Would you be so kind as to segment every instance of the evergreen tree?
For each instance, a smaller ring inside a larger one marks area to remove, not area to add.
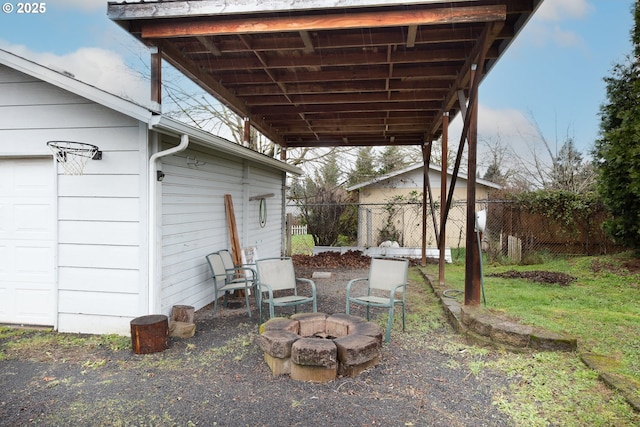
[[[352,185],[366,181],[374,178],[377,174],[375,166],[375,158],[373,148],[369,146],[358,148],[357,156],[354,167],[349,176],[347,184]]]
[[[324,157],[322,165],[318,172],[316,174],[316,182],[328,187],[334,187],[338,186],[341,180],[342,172],[338,163],[337,153],[335,151],[331,151]]]
[[[605,78],[607,93],[607,99],[600,109],[600,136],[595,145],[593,155],[598,176],[597,189],[604,203],[611,211],[613,218],[605,223],[605,229],[617,242],[640,251],[640,68],[640,7],[637,2],[634,6],[634,26],[631,37],[634,50],[633,55],[626,58],[625,62],[614,66],[611,77]]]
[[[549,189],[554,190],[562,190],[577,193],[584,193],[593,190],[594,183],[591,163],[583,163],[582,153],[576,149],[573,138],[567,138],[566,142],[562,146],[557,156],[553,157],[553,163],[550,175],[550,182]]]
[[[488,167],[485,173],[482,178],[488,181],[500,184],[504,184],[504,178],[501,172],[497,163],[491,163]]]
[[[395,146],[391,145],[386,147],[380,154],[378,162],[380,166],[378,173],[381,175],[384,175],[394,171],[398,170],[407,165],[407,158],[404,151],[400,146]]]
[[[323,164],[315,173],[313,177],[306,177],[304,184],[296,183],[291,187],[292,199],[296,201],[301,214],[303,222],[308,226],[308,231],[313,237],[315,245],[330,246],[338,243],[340,219],[347,206],[347,195],[341,184],[342,172],[338,164],[338,160],[336,152],[330,152],[323,159]]]

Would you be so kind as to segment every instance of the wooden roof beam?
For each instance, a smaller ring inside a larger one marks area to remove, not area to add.
[[[214,68],[218,71],[232,71],[240,69],[252,70],[265,68],[274,69],[284,69],[288,70],[324,67],[343,67],[369,65],[368,66],[394,64],[417,64],[449,62],[457,62],[463,64],[469,50],[461,48],[446,48],[423,50],[407,52],[380,52],[376,53],[366,52],[347,52],[318,55],[310,55],[303,57],[280,57],[259,52],[254,52],[257,59],[247,58],[232,58],[216,60]],[[488,52],[487,58],[497,58],[498,54],[497,47]],[[196,63],[208,64],[206,60],[199,61],[192,59]]]
[[[441,101],[448,93],[447,89],[437,90],[429,89],[431,90],[399,91],[385,91],[361,93],[354,92],[340,93],[331,93],[303,94],[299,95],[291,94],[284,95],[280,94],[249,96],[245,97],[245,102],[247,106],[270,105],[281,105],[324,104],[370,103],[377,102],[397,102],[408,101],[412,102],[423,101]]]
[[[352,137],[348,138],[349,139],[339,137],[331,138],[322,138],[319,140],[295,140],[287,141],[287,147],[291,148],[314,147],[347,147],[370,146],[386,146],[390,145],[390,138],[382,135],[375,137],[373,136],[361,139]],[[395,137],[393,145],[413,146],[422,144],[421,140],[414,138],[408,138],[404,139],[399,137]]]
[[[441,110],[437,115],[430,129],[425,135],[425,139],[430,135],[437,135],[439,130],[442,125],[442,118],[445,113],[451,111],[458,100],[458,91],[462,88],[469,84],[472,66],[478,62],[478,58],[485,57],[485,53],[489,50],[493,41],[504,25],[504,22],[494,22],[488,24],[483,32],[480,36],[472,51],[467,58],[467,60],[462,68],[463,72],[458,75],[454,84],[450,89],[449,93],[446,97]]]
[[[331,86],[332,93],[350,93],[355,92],[359,93],[372,92],[377,92],[386,90],[397,91],[413,91],[430,89],[448,91],[450,83],[442,80],[435,80],[417,81],[413,80],[405,81],[393,78],[388,83],[387,88],[387,80],[380,79],[376,80],[335,82]],[[232,89],[235,94],[240,97],[256,96],[261,95],[275,95],[281,93],[281,89],[273,84],[240,84],[226,84],[228,88]],[[294,83],[286,83],[286,92],[291,95],[308,94],[322,94],[326,93],[327,85],[326,81],[313,82],[296,84]]]
[[[364,67],[356,67],[334,70],[310,71],[298,70],[294,72],[284,69],[279,69],[276,75],[278,82],[295,84],[302,83],[324,83],[340,81],[350,82],[357,81],[386,79],[388,75],[388,67],[383,65]],[[451,65],[443,66],[435,65],[426,68],[417,64],[404,64],[395,66],[393,78],[408,82],[414,81],[437,80],[455,78],[458,74],[459,67]],[[272,80],[262,73],[253,73],[250,77],[242,70],[228,71],[214,74],[217,81],[222,81],[226,85],[232,86],[238,80],[245,84],[263,84],[272,83]],[[203,65],[203,69],[209,72],[215,71]]]
[[[272,71],[268,68],[266,59],[264,53],[254,51],[254,54],[258,59],[263,66],[263,70],[264,72],[282,92],[282,96],[286,98],[289,104],[293,103],[291,99],[286,92],[286,86],[282,83],[280,83],[274,75]],[[251,44],[248,35],[239,35],[239,37],[243,42],[249,49]],[[300,118],[304,121],[306,121],[303,113],[301,113]]]
[[[406,45],[407,48],[414,48],[417,34],[418,25],[410,25],[408,28],[407,38]]]
[[[217,81],[198,67],[194,63],[167,44],[159,43],[160,51],[162,54],[163,58],[201,87],[206,91],[216,96],[216,98],[222,102],[234,112],[242,117],[252,117],[251,111],[244,103]],[[282,145],[284,143],[282,137],[278,134],[273,132],[269,125],[265,123],[260,119],[252,118],[252,123],[256,129],[275,142]],[[181,58],[183,62],[181,63],[172,58]]]
[[[208,52],[214,56],[219,57],[223,54],[222,53],[215,44],[206,37],[204,36],[198,36],[197,39],[207,50],[207,54]]]
[[[414,46],[431,44],[469,42],[476,40],[478,35],[482,30],[484,23],[479,23],[475,25],[459,26],[447,28],[427,26],[423,27],[415,26],[417,30]],[[303,50],[307,47],[302,40],[302,36],[299,31],[297,36],[293,33],[281,33],[273,34],[273,37],[255,39],[252,43],[252,50],[261,51],[275,51],[280,52],[288,50]],[[341,37],[337,38],[332,36],[331,32],[317,32],[311,40],[315,51],[329,49],[357,48],[362,46],[362,35],[360,31],[342,32]],[[393,45],[399,45],[407,43],[408,38],[405,32],[386,29],[371,29],[367,35],[367,45],[371,47]],[[245,45],[238,40],[226,37],[215,40],[221,52],[228,53],[241,53],[247,51]],[[499,37],[509,38],[513,36],[513,31],[505,31],[500,33]],[[188,54],[196,54],[203,52],[195,51]],[[305,33],[311,37],[309,31]]]
[[[388,102],[368,103],[330,104],[332,111],[348,114],[355,112],[380,111],[385,111],[389,110],[410,112],[413,111],[438,110],[442,104],[440,101],[408,101],[406,102]],[[327,110],[327,104],[320,104],[316,105],[308,104],[296,106],[292,105],[268,106],[257,106],[251,109],[257,116],[274,116],[289,115],[296,116],[300,114],[311,113],[321,113]]]
[[[304,51],[307,53],[314,53],[315,51],[314,45],[312,40],[308,32],[309,31],[300,31],[299,33],[305,47]]]
[[[341,30],[355,28],[366,28],[421,25],[456,24],[482,22],[504,21],[506,17],[506,8],[503,4],[493,6],[477,6],[450,8],[434,8],[399,10],[379,12],[374,11],[345,14],[335,14],[300,16],[283,15],[260,18],[246,17],[234,19],[220,19],[214,20],[209,18],[185,19],[178,21],[161,20],[151,21],[139,21],[141,38],[146,39],[241,34],[280,32],[293,32],[319,30]]]

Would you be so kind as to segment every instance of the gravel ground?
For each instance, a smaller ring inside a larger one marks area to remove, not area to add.
[[[0,339],[6,358],[0,358],[0,425],[94,426],[99,425],[130,426],[505,426],[514,424],[492,404],[492,396],[498,393],[507,396],[508,378],[485,368],[480,374],[471,370],[470,363],[492,357],[491,351],[476,351],[464,343],[442,319],[428,328],[419,326],[419,322],[408,323],[407,333],[402,333],[398,322],[394,326],[390,343],[384,345],[382,363],[353,378],[340,378],[324,384],[306,383],[292,380],[287,376],[272,377],[255,338],[258,330],[257,309],[253,307],[253,317],[248,319],[245,308],[231,309],[219,308],[215,320],[210,306],[196,313],[197,334],[190,339],[171,339],[169,350],[149,355],[135,355],[130,349],[114,350],[101,346],[45,346],[17,352]],[[330,279],[315,279],[318,290],[318,310],[326,313],[344,312],[345,286],[350,278],[367,276],[365,269],[324,269],[332,274]],[[301,268],[297,272],[300,277],[311,277],[312,270]],[[434,298],[423,290],[423,298]],[[440,310],[435,302],[432,310]]]

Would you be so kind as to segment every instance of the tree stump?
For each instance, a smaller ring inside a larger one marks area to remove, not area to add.
[[[169,329],[167,316],[163,315],[148,315],[133,319],[130,323],[131,328],[132,348],[134,353],[139,354],[145,354],[158,352],[166,350],[168,346]]]
[[[194,323],[194,307],[186,305],[174,305],[172,309],[172,320],[177,322]]]

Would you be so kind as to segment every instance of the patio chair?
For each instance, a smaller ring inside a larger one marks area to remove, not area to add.
[[[270,318],[274,318],[274,307],[278,307],[293,306],[296,313],[298,305],[310,302],[312,302],[313,312],[317,312],[316,289],[315,284],[311,279],[296,278],[292,259],[288,257],[283,257],[279,258],[272,258],[260,259],[256,261],[258,280],[258,298],[260,310],[260,322],[262,322],[262,302],[269,303],[269,312]],[[298,295],[298,282],[305,283],[310,285],[311,295]]]
[[[228,277],[228,281],[241,281],[245,278],[253,283],[256,277],[256,272],[254,267],[250,267],[248,264],[236,265],[234,264],[233,259],[229,250],[226,249],[218,251],[222,259]]]
[[[249,303],[249,297],[251,288],[255,286],[255,281],[250,279],[246,276],[241,276],[235,277],[230,276],[223,262],[223,258],[219,252],[215,252],[205,256],[210,267],[214,285],[214,305],[213,316],[215,317],[219,292],[224,292],[224,305],[227,306],[228,293],[238,290],[244,290],[246,305],[249,317],[251,317],[251,311]]]
[[[350,314],[350,305],[353,303],[366,306],[367,321],[370,316],[370,307],[389,308],[389,314],[385,338],[385,342],[389,342],[395,305],[402,305],[402,327],[405,331],[405,291],[407,283],[408,259],[385,257],[374,257],[371,261],[368,278],[358,278],[350,280],[347,285],[346,298],[346,314]],[[366,282],[367,290],[363,291],[362,282]]]

